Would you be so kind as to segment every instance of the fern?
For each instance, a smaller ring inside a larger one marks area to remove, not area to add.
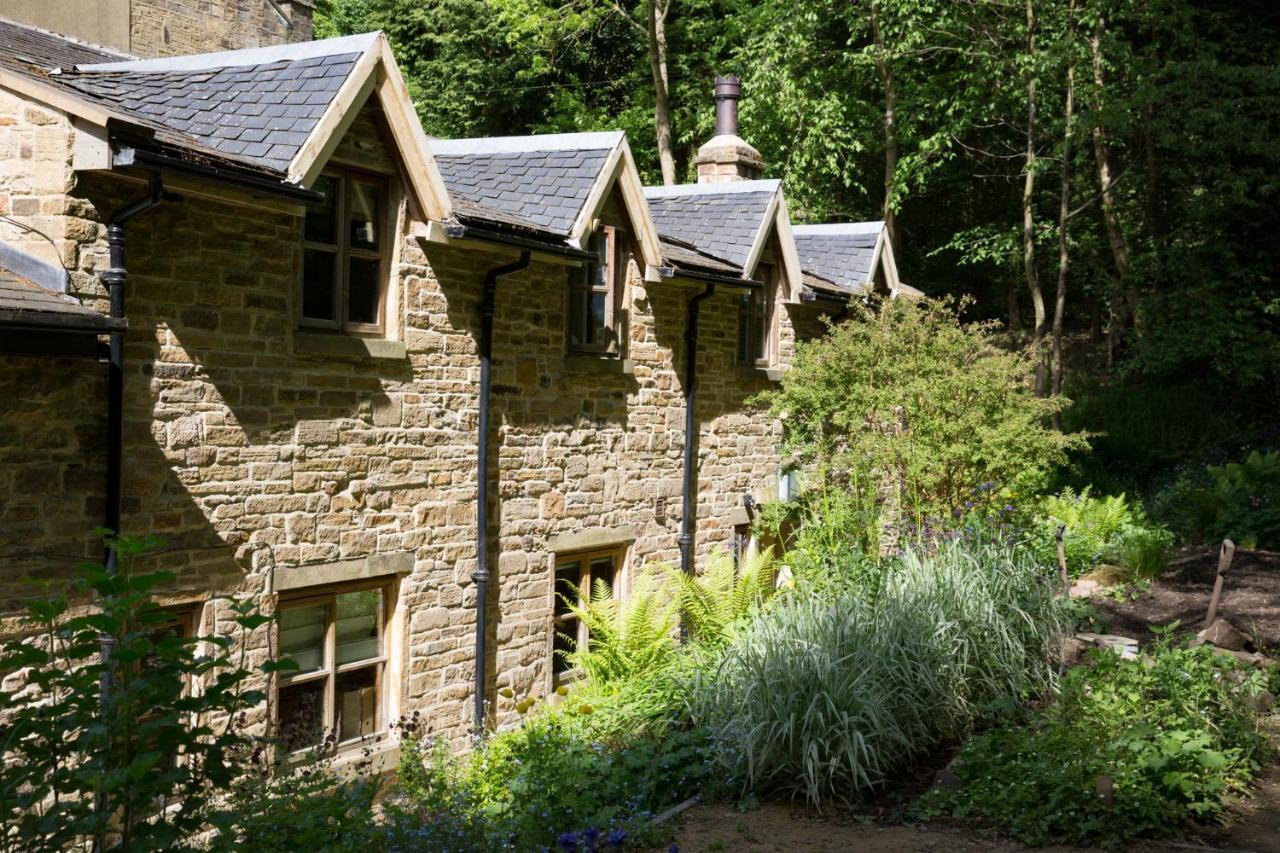
[[[625,599],[618,600],[604,581],[597,579],[589,595],[571,584],[571,597],[563,600],[587,629],[588,640],[567,656],[571,665],[580,671],[590,683],[597,686],[650,674],[666,665],[675,654],[675,629],[678,623],[674,602],[665,597],[654,574],[646,570],[638,575]]]
[[[702,642],[717,642],[722,638],[728,625],[749,614],[774,591],[776,576],[776,566],[771,548],[745,557],[739,570],[729,555],[722,551],[716,551],[703,573],[691,577],[671,567],[664,567],[663,571],[675,588],[674,595],[680,613],[691,636]]]

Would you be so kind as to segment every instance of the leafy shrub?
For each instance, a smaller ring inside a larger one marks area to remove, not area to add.
[[[228,635],[185,639],[163,628],[172,617],[151,601],[150,591],[174,576],[161,572],[133,575],[128,570],[133,558],[159,544],[153,539],[121,538],[112,542],[121,558],[120,572],[111,575],[101,565],[82,564],[67,590],[26,601],[26,622],[31,634],[6,641],[0,649],[0,671],[8,682],[0,695],[0,741],[5,744],[5,759],[0,765],[0,810],[7,843],[24,850],[65,850],[94,842],[98,849],[159,849],[180,847],[207,827],[217,794],[235,780],[254,741],[239,728],[240,714],[263,700],[261,692],[249,688],[250,671]],[[235,625],[251,631],[268,621],[248,603],[233,604]],[[104,641],[113,644],[112,654],[104,661],[99,653]],[[103,702],[99,686],[105,681],[112,685]],[[75,606],[93,598],[91,608]]]
[[[1265,453],[1254,450],[1243,461],[1208,467],[1202,472],[1188,472],[1155,498],[1156,511],[1187,540],[1199,542],[1230,538],[1243,547],[1280,547],[1280,451]]]
[[[1064,676],[1058,701],[1037,713],[1026,724],[997,728],[980,734],[966,744],[954,766],[965,786],[957,790],[931,792],[922,803],[923,809],[995,823],[1027,843],[1118,844],[1130,838],[1176,834],[1188,820],[1205,823],[1220,816],[1229,797],[1242,791],[1255,772],[1266,743],[1245,703],[1253,683],[1239,677],[1240,664],[1206,649],[1174,649],[1165,644],[1154,650],[1152,662],[1122,660],[1115,652],[1097,653],[1092,666],[1077,667]],[[1113,801],[1100,796],[1109,779]]]
[[[593,840],[600,849],[656,840],[649,820],[655,811],[691,795],[703,781],[705,735],[697,731],[673,730],[660,737],[638,737],[610,747],[581,738],[573,713],[554,711],[529,719],[518,729],[492,737],[463,758],[452,754],[444,745],[408,738],[402,748],[399,795],[388,808],[388,834],[394,841],[392,849],[473,851],[590,848]]]
[[[866,490],[850,486],[838,487],[825,483],[820,487],[804,492],[797,500],[766,505],[757,524],[758,532],[782,544],[784,549],[780,559],[790,569],[797,584],[810,589],[847,590],[856,591],[877,587],[882,568],[879,561],[880,521],[878,509]]]
[[[964,507],[979,485],[994,481],[1023,492],[1039,487],[1050,472],[1066,460],[1068,451],[1086,446],[1084,435],[1063,433],[1049,427],[1050,416],[1069,404],[1065,399],[1036,397],[1027,378],[1034,372],[1034,354],[1001,348],[995,325],[962,323],[956,305],[934,300],[922,303],[894,300],[871,306],[849,306],[853,317],[833,327],[820,340],[797,343],[793,369],[785,373],[780,387],[760,397],[783,422],[787,450],[836,484],[869,484],[871,498],[882,497],[881,482],[893,481],[903,504],[915,517],[949,517]]]
[[[1043,498],[1030,523],[1029,546],[1039,562],[1045,565],[1058,566],[1056,532],[1059,525],[1065,525],[1063,545],[1069,573],[1073,578],[1085,574],[1103,562],[1118,563],[1135,577],[1154,577],[1165,566],[1165,553],[1173,538],[1168,532],[1148,519],[1140,506],[1129,502],[1124,494],[1098,497],[1087,487],[1077,493],[1069,487],[1058,494]]]
[[[886,783],[903,765],[941,741],[962,734],[989,705],[1046,688],[1053,678],[1047,649],[1060,626],[1052,576],[1006,548],[949,544],[932,554],[909,551],[890,565],[875,595],[798,590],[778,601],[733,637],[718,668],[699,680],[693,699],[694,715],[711,733],[714,759],[726,776],[744,789],[803,793],[810,802],[858,797]]]
[[[6,848],[27,851],[82,849],[121,850],[245,849],[361,849],[371,830],[373,786],[366,782],[338,784],[326,755],[318,754],[303,767],[269,765],[270,742],[244,731],[244,716],[264,700],[263,692],[251,688],[252,679],[290,664],[274,660],[252,670],[246,666],[247,646],[229,634],[185,638],[173,630],[172,614],[154,603],[151,592],[174,579],[169,572],[131,573],[133,558],[160,545],[157,539],[124,537],[110,541],[121,558],[118,574],[109,574],[101,565],[83,564],[65,590],[27,600],[25,634],[0,645],[0,672],[6,684],[0,695],[0,737],[6,755],[0,765],[0,814]],[[270,620],[250,601],[231,601],[231,621],[240,633],[259,629]],[[113,649],[107,660],[99,654],[105,639]],[[111,685],[104,698],[99,688],[105,678]]]

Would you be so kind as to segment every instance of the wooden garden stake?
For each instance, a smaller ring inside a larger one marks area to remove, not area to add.
[[[1057,547],[1057,555],[1061,573],[1064,597],[1070,595],[1070,584],[1065,554],[1064,540],[1065,526],[1060,524],[1057,528],[1055,536]]]
[[[1225,576],[1230,568],[1234,556],[1235,544],[1229,539],[1224,539],[1221,547],[1214,587],[1211,598],[1207,615],[1202,627],[1207,628],[1215,621],[1225,580]]]

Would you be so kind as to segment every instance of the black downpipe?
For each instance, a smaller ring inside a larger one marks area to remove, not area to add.
[[[124,329],[112,330],[109,340],[107,449],[107,463],[104,526],[113,537],[120,534],[122,490],[124,382]],[[124,289],[128,278],[125,260],[125,224],[132,218],[159,204],[166,196],[160,176],[153,174],[149,180],[147,195],[116,211],[109,220],[107,230],[109,253],[109,267],[98,274],[109,293],[111,319],[123,320],[125,315]],[[113,655],[115,639],[103,633],[100,637],[100,709],[106,713],[114,686],[108,665]],[[107,573],[113,575],[119,570],[119,560],[114,541],[109,540],[106,549],[105,561]],[[99,792],[96,797],[95,808],[101,813],[109,808],[106,798]],[[94,850],[102,849],[103,838],[96,837]]]
[[[484,279],[481,309],[480,362],[480,380],[478,422],[477,499],[477,562],[472,578],[476,586],[475,679],[475,729],[477,736],[483,735],[485,726],[487,595],[490,576],[487,539],[488,523],[488,474],[492,340],[498,278],[524,270],[530,264],[530,251],[523,250],[518,261],[488,270]]]
[[[123,364],[124,330],[111,331],[109,342],[107,450],[106,492],[104,526],[114,537],[120,533],[122,483],[123,442],[123,395],[124,381]],[[128,279],[125,261],[125,224],[132,218],[159,204],[165,197],[162,179],[154,174],[150,177],[147,195],[116,211],[109,220],[107,227],[107,239],[109,251],[109,268],[98,274],[108,291],[110,302],[110,318],[118,320],[125,319],[124,289]],[[118,557],[115,548],[108,544],[106,556],[106,570],[113,575],[118,568]]]
[[[685,336],[685,411],[682,528],[679,540],[681,555],[681,571],[688,576],[693,573],[693,549],[696,520],[696,421],[695,414],[699,308],[702,302],[714,295],[716,283],[708,282],[703,292],[692,297],[688,303]],[[681,630],[683,636],[685,629],[683,624]]]

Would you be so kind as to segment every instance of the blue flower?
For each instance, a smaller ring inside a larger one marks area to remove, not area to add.
[[[625,829],[615,829],[610,831],[606,837],[607,844],[613,847],[622,847],[626,842],[628,835]]]
[[[599,838],[600,832],[594,827],[590,827],[582,832],[582,841],[589,849],[594,849],[595,845]]]
[[[566,851],[576,851],[578,847],[578,835],[574,831],[560,834],[557,839],[557,847]]]
[[[680,853],[680,849],[677,843],[672,842],[668,849],[668,853]]]

